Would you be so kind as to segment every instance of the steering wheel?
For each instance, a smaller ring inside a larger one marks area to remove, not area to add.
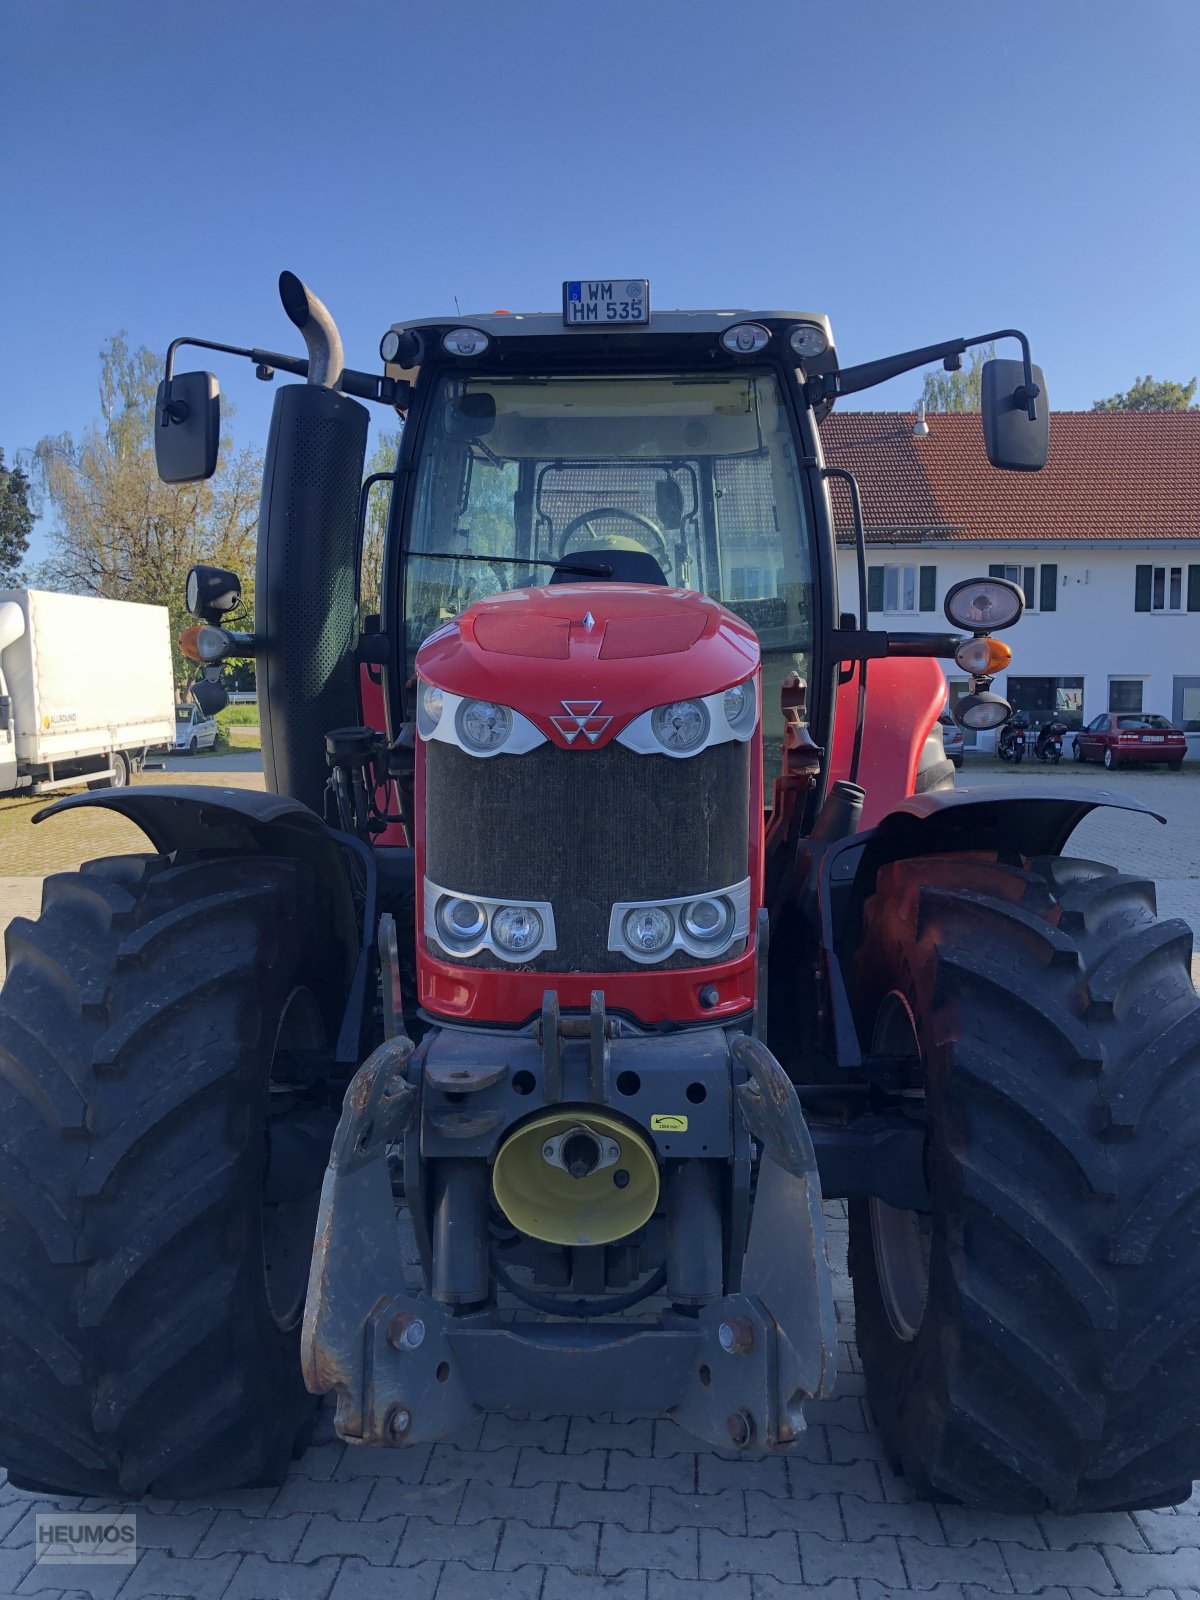
[[[560,560],[571,553],[570,546],[575,535],[585,529],[596,543],[592,548],[604,549],[605,545],[603,538],[592,525],[593,519],[617,518],[634,524],[637,529],[652,541],[655,548],[651,553],[656,555],[665,577],[673,566],[673,557],[665,536],[655,523],[639,513],[616,507],[602,507],[577,516],[569,522],[563,531],[560,547]]]

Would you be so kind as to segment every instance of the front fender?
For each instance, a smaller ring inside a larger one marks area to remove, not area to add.
[[[338,1062],[356,1066],[361,1057],[361,1035],[369,987],[375,922],[376,874],[372,852],[355,837],[329,828],[310,808],[287,796],[251,790],[202,786],[157,785],[82,793],[64,798],[37,812],[34,822],[84,807],[106,809],[127,817],[144,833],[157,853],[200,852],[214,857],[259,854],[289,857],[305,862],[315,874],[326,909],[318,936],[332,940],[341,970],[329,974],[331,988],[346,1003],[335,1050]]]
[[[873,890],[880,868],[895,860],[957,851],[992,852],[1012,858],[1060,854],[1075,828],[1093,809],[1103,806],[1144,814],[1164,824],[1166,819],[1137,800],[1081,784],[1055,783],[1025,787],[1015,795],[1008,786],[996,785],[935,791],[910,796],[889,811],[875,827],[839,841],[818,853],[811,885],[824,960],[831,1051],[838,1064],[850,1072],[861,1066],[863,1049],[855,1027],[845,972],[856,953],[864,903]]]

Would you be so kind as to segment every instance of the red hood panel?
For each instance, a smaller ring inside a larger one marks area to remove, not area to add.
[[[416,666],[419,677],[450,693],[491,699],[520,711],[556,743],[567,749],[601,748],[641,712],[673,700],[717,693],[749,676],[759,664],[759,646],[753,629],[720,605],[695,591],[606,582],[557,585],[503,592],[474,603],[459,618],[429,636],[418,652]],[[583,703],[604,728],[594,741],[568,742],[561,731],[564,702]]]

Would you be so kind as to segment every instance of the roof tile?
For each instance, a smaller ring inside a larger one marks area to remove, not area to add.
[[[868,543],[941,540],[950,542],[1109,541],[1200,539],[1200,412],[1052,412],[1048,465],[1038,474],[998,472],[987,463],[978,413],[928,414],[929,436],[914,437],[914,413],[832,412],[820,426],[826,463],[854,471],[861,486]],[[853,523],[845,485],[831,483],[839,541],[849,541]]]

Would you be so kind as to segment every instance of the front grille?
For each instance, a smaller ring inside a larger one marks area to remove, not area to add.
[[[651,969],[606,949],[611,908],[617,902],[698,894],[740,882],[747,874],[750,744],[719,743],[688,759],[638,754],[614,742],[597,750],[563,750],[549,742],[526,754],[479,759],[441,741],[431,741],[423,746],[426,765],[426,875],[434,882],[467,894],[553,904],[558,948],[529,963],[529,969],[565,972],[649,971],[704,964],[684,952]],[[476,967],[504,965],[485,953],[463,963]]]

